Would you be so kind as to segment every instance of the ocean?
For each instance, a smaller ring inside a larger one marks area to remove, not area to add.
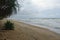
[[[28,24],[34,25],[39,27],[46,28],[59,34],[60,34],[60,19],[56,18],[58,19],[52,18],[31,18],[27,19],[21,19],[20,21],[24,22]]]

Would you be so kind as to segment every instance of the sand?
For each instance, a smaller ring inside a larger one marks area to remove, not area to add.
[[[14,30],[0,30],[0,40],[60,40],[60,35],[56,34],[56,33],[44,28],[39,27],[31,25],[25,23],[14,21],[11,20],[12,23],[13,21],[15,28]],[[5,22],[4,20],[3,23]]]

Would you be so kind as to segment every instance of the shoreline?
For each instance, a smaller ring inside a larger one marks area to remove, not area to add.
[[[60,34],[60,32],[56,31],[58,29],[53,28],[55,29],[48,27],[50,26],[45,26],[36,24],[30,23],[23,20],[19,20],[11,19],[7,18],[7,20],[12,20],[21,22],[31,25],[44,28],[49,29],[49,30],[54,32],[58,34]],[[44,19],[43,17],[42,19]],[[5,18],[4,20],[6,20]],[[47,17],[47,19],[48,19],[48,18]],[[56,19],[56,18],[55,17],[55,19]]]
[[[35,26],[47,29],[54,32],[58,34],[60,34],[60,32],[55,31],[56,29],[51,28],[47,26],[39,25],[27,22],[23,21],[18,21],[24,23]]]
[[[60,35],[55,33],[55,32],[49,30],[45,28],[35,26],[28,24],[27,24],[23,22],[16,21],[12,20],[10,20],[13,24],[14,22],[15,30],[7,31],[6,30],[2,32],[0,32],[0,34],[3,34],[1,35],[0,35],[1,39],[5,39],[4,38],[7,40],[60,40]],[[2,21],[5,22],[6,22],[6,20]]]
[[[44,28],[49,29],[49,30],[54,32],[58,34],[60,34],[60,32],[56,31],[58,29],[53,28],[55,29],[48,27],[50,26],[45,26],[36,24],[30,23],[23,20],[20,20],[10,19],[11,20],[22,22],[27,24],[35,26]],[[8,19],[8,20],[9,20],[9,19]]]

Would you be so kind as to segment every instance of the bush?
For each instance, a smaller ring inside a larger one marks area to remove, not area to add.
[[[14,24],[9,21],[7,21],[4,25],[5,30],[14,30]]]

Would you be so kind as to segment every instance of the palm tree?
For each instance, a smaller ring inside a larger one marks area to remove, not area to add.
[[[13,14],[13,10],[15,15],[16,11],[16,7],[18,7],[18,3],[17,0],[0,0],[0,20],[4,18],[6,18],[12,15]]]

